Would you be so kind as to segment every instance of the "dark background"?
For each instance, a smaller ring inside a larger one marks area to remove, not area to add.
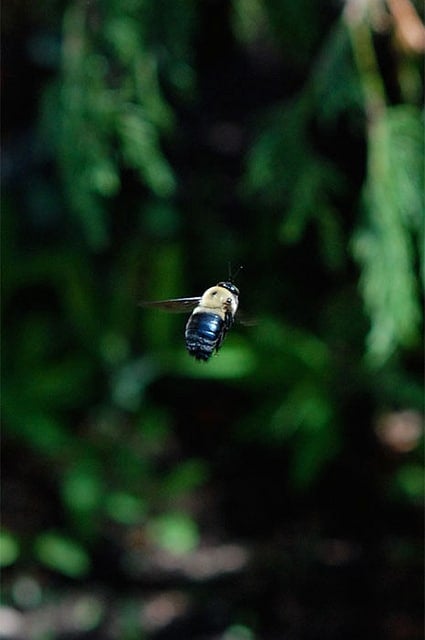
[[[422,55],[425,48],[423,18],[408,0],[382,4],[263,0],[52,2],[9,2],[3,11],[2,298],[3,317],[2,602],[0,612],[1,637],[65,639],[328,640],[363,638],[409,640],[422,638],[423,439],[422,282],[423,208]],[[206,364],[192,361],[183,344],[185,317],[137,307],[138,301],[198,295],[243,265],[236,278],[242,311],[255,322],[233,327],[219,354]]]

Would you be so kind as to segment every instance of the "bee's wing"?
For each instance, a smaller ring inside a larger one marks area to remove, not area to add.
[[[258,324],[258,320],[252,317],[248,316],[242,311],[242,313],[239,309],[236,314],[236,318],[235,319],[238,323],[243,325],[246,326],[255,326]]]
[[[183,298],[173,299],[158,301],[141,301],[138,305],[147,308],[155,308],[165,310],[165,311],[177,313],[188,312],[194,309],[199,303],[201,298],[199,297]]]

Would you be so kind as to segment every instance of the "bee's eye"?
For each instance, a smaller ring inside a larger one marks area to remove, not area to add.
[[[211,294],[213,296],[217,295],[217,291],[215,290],[216,291],[212,291]]]
[[[229,303],[229,304],[232,302],[232,298],[228,297],[230,298],[227,298],[227,303]]]

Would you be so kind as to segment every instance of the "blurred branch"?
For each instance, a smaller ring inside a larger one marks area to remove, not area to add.
[[[386,101],[385,90],[381,76],[373,42],[372,31],[367,0],[348,0],[343,15],[351,40],[353,53],[363,90],[365,109],[369,123],[375,121],[385,109]]]
[[[420,54],[425,52],[425,27],[413,5],[410,0],[387,0],[387,3],[394,20],[397,37],[402,47],[408,51],[412,51],[413,53]]]

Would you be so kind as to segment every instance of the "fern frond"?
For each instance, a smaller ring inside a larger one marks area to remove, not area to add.
[[[420,232],[423,209],[421,203],[423,190],[421,186],[423,173],[420,168],[423,162],[420,141],[421,122],[419,113],[407,107],[395,107],[386,109],[381,117],[370,126],[369,143],[368,177],[364,192],[365,211],[367,216],[367,225],[355,235],[353,246],[355,255],[362,266],[361,287],[366,306],[371,318],[371,328],[368,340],[369,355],[379,362],[385,361],[399,345],[408,345],[418,339],[421,314],[418,299],[418,285],[415,270],[416,259],[414,241]]]

